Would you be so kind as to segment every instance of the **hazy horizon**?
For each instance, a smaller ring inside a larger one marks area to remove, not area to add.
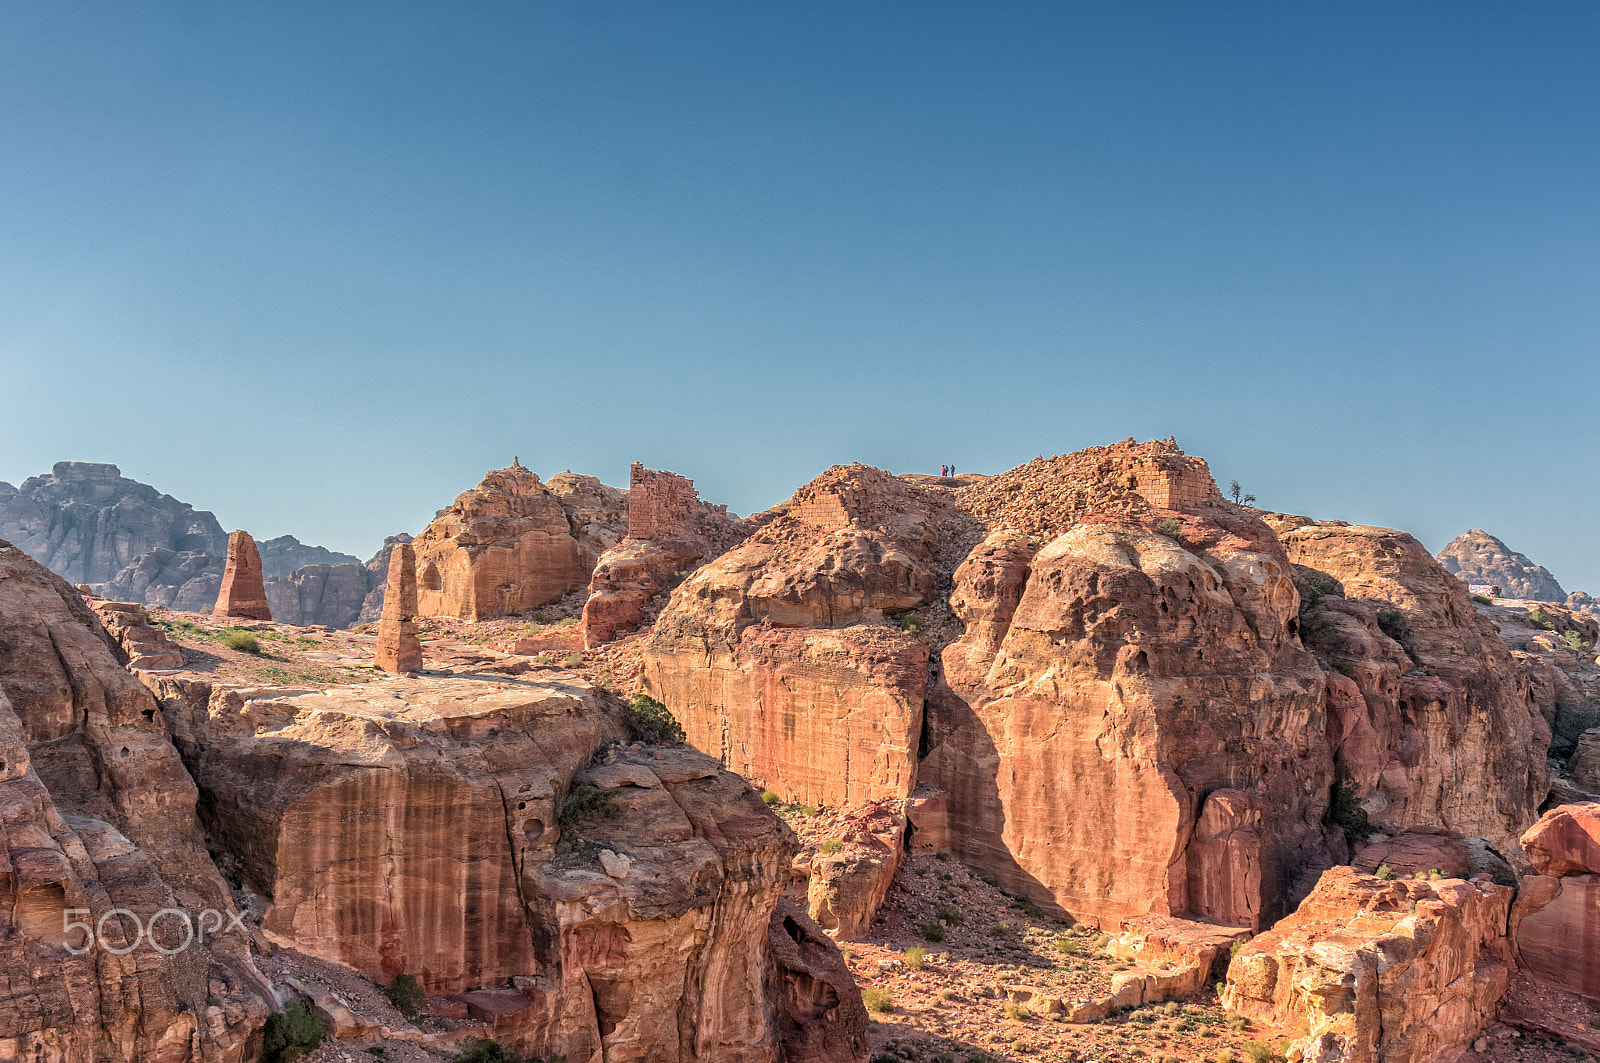
[[[1600,591],[1593,415],[1600,392],[1599,9],[1581,4],[1282,7],[1257,3],[997,6],[817,4],[790,11],[711,3],[487,5],[465,12],[414,4],[244,7],[18,4],[0,46],[0,351],[0,479],[16,484],[62,460],[100,461],[265,539],[281,534],[364,558],[515,457],[545,477],[569,468],[624,487],[632,460],[693,477],[703,496],[745,514],[779,502],[829,465],[857,460],[899,472],[1000,472],[1037,455],[1169,435],[1271,509],[1410,530],[1431,550],[1478,526],[1550,569],[1568,590]]]

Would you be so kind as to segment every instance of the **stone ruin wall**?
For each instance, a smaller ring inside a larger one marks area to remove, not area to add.
[[[1138,493],[1152,506],[1161,509],[1182,509],[1222,499],[1204,459],[1185,456],[1164,456],[1138,462],[1129,467],[1127,485]]]
[[[701,503],[692,480],[671,472],[647,469],[636,461],[631,468],[628,508],[628,537],[635,539],[685,538],[693,535],[705,517],[727,519],[727,506]]]

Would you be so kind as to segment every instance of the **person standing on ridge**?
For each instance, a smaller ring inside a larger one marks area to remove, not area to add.
[[[944,477],[948,475],[948,467],[945,465],[941,465],[941,477]]]

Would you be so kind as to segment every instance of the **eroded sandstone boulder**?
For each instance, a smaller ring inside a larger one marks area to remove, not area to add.
[[[243,529],[232,532],[228,540],[226,568],[213,614],[218,615],[267,621],[273,618],[267,601],[259,554],[251,536]]]
[[[524,467],[516,465],[489,473],[477,487],[462,494],[413,541],[419,571],[419,609],[422,616],[453,616],[470,620],[524,613],[587,584],[598,557],[624,536],[626,515],[626,495],[592,478],[565,474],[545,483]]]
[[[414,550],[408,542],[396,545],[388,566],[387,587],[375,654],[379,668],[392,673],[418,672],[422,668],[423,654],[415,626],[418,598]]]
[[[1568,596],[1550,572],[1524,555],[1510,548],[1496,537],[1480,529],[1472,529],[1448,543],[1436,556],[1446,570],[1466,583],[1499,586],[1503,592],[1501,597],[1556,602],[1563,602]]]
[[[1550,810],[1523,836],[1522,844],[1537,874],[1523,877],[1511,920],[1511,932],[1519,965],[1525,974],[1600,1005],[1600,802],[1562,805]]]
[[[1222,999],[1227,1009],[1267,1024],[1307,1031],[1289,1047],[1289,1058],[1322,1063],[1428,1063],[1453,1059],[1492,1018],[1508,983],[1511,966],[1506,930],[1513,890],[1486,880],[1381,880],[1345,866],[1324,871],[1314,890],[1293,914],[1241,946],[1230,963]]]
[[[223,932],[236,913],[227,887],[207,855],[195,813],[196,790],[167,737],[156,702],[113,656],[112,642],[76,591],[8,543],[0,542],[0,971],[0,1058],[66,1063],[89,1059],[144,1063],[242,1063],[251,1057],[251,1038],[269,1010],[269,990],[252,966],[244,934]],[[95,928],[65,931],[65,919]],[[203,918],[209,937],[193,939]],[[154,919],[155,938],[143,934]]]
[[[1462,582],[1443,568],[1415,538],[1404,532],[1282,515],[1266,515],[1304,579],[1317,584],[1317,604],[1301,618],[1305,642],[1349,682],[1330,680],[1330,738],[1342,777],[1354,783],[1370,820],[1399,830],[1412,826],[1439,826],[1484,839],[1508,859],[1521,859],[1515,840],[1533,821],[1549,787],[1545,753],[1550,741],[1549,727],[1531,697],[1529,681],[1486,618],[1479,615]]]

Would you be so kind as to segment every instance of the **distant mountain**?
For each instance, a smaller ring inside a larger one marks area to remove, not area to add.
[[[1436,555],[1445,568],[1470,583],[1499,585],[1504,597],[1561,603],[1569,596],[1549,571],[1526,556],[1510,548],[1496,537],[1480,529],[1473,529],[1453,540]]]
[[[212,513],[198,510],[152,487],[122,476],[117,465],[60,461],[49,475],[31,477],[18,487],[0,481],[0,540],[7,540],[73,584],[87,584],[106,597],[187,611],[209,611],[216,601],[226,564],[227,534]],[[358,557],[304,544],[291,534],[258,543],[274,618],[287,623],[346,627],[356,622],[375,587],[380,600],[390,542],[366,565]]]

